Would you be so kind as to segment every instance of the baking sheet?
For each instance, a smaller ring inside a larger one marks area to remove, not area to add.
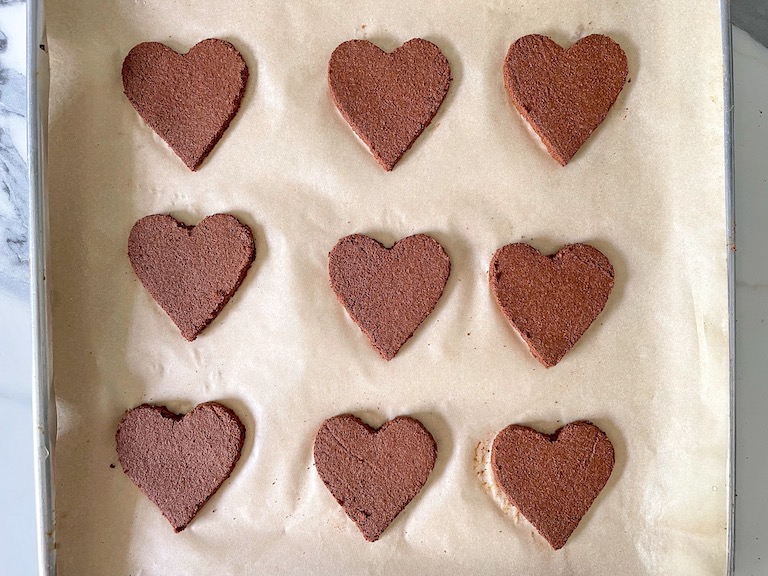
[[[722,40],[718,2],[594,6],[584,2],[392,3],[222,3],[213,14],[203,2],[148,2],[116,5],[108,12],[95,2],[54,1],[47,6],[52,82],[49,152],[54,365],[59,423],[56,466],[58,562],[60,574],[292,573],[355,573],[723,574],[726,562],[728,410],[728,320],[725,234]],[[250,433],[237,470],[186,531],[178,535],[114,464],[114,427],[123,411],[143,402],[164,403],[178,412],[205,400],[220,400],[237,411]],[[618,459],[610,481],[563,551],[553,552],[524,519],[494,501],[481,481],[483,444],[508,423],[524,423],[551,432],[563,422],[590,418],[609,434]],[[207,36],[228,39],[241,50],[253,74],[240,113],[199,173],[191,173],[143,123],[122,94],[119,72],[123,56],[139,41],[160,40],[181,51]],[[548,34],[563,45],[591,32],[610,34],[628,53],[631,79],[607,119],[568,167],[562,169],[546,154],[508,102],[501,79],[501,63],[510,42],[533,31]],[[452,64],[454,82],[436,119],[391,174],[383,173],[333,108],[324,79],[327,59],[335,46],[348,38],[367,38],[389,50],[417,35],[437,43]],[[168,211],[192,224],[220,210],[233,213],[255,230],[258,259],[234,299],[196,342],[187,344],[134,278],[124,250],[130,225],[145,214]],[[562,363],[548,371],[538,365],[495,308],[487,286],[487,264],[497,247],[522,239],[549,253],[569,242],[588,241],[609,256],[616,270],[616,287],[603,314]],[[438,440],[438,464],[425,488],[376,544],[366,544],[318,479],[311,462],[311,438],[323,419],[350,410],[376,425],[401,413],[419,417]],[[438,307],[390,364],[382,361],[336,301],[327,283],[326,255],[339,237],[357,231],[389,243],[414,232],[431,233],[452,259],[452,274]]]

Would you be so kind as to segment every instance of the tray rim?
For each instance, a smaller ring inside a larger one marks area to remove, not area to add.
[[[724,148],[725,200],[727,248],[726,252],[727,272],[729,347],[729,400],[730,434],[727,461],[728,476],[727,481],[728,501],[726,535],[726,574],[732,576],[735,572],[735,521],[736,457],[736,333],[735,282],[735,226],[735,199],[734,140],[733,130],[734,124],[733,65],[732,33],[730,0],[720,0],[721,18],[721,29],[723,45],[723,70]]]
[[[55,509],[52,457],[55,443],[56,413],[54,397],[51,348],[49,288],[47,279],[48,259],[48,213],[46,200],[47,120],[48,88],[47,43],[45,27],[45,0],[27,0],[26,9],[27,19],[26,34],[27,136],[30,220],[29,224],[30,276],[33,346],[32,387],[33,444],[34,452],[38,572],[40,576],[56,576]],[[723,51],[724,170],[729,348],[729,409],[730,425],[727,461],[727,477],[726,576],[733,576],[735,568],[736,404],[735,257],[735,218],[733,122],[733,60],[730,0],[719,0]]]

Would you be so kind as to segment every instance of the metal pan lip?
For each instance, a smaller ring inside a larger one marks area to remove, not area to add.
[[[52,576],[56,574],[55,541],[55,515],[52,462],[56,425],[55,404],[53,400],[47,274],[47,208],[45,200],[45,163],[47,120],[48,74],[44,19],[44,0],[27,0],[27,131],[30,220],[30,293],[32,309],[33,359],[33,392],[32,396],[33,416],[34,460],[35,464],[38,573],[42,576]]]
[[[732,34],[730,14],[730,0],[720,0],[722,40],[723,47],[724,127],[724,161],[727,258],[729,351],[729,411],[730,427],[727,472],[728,491],[726,572],[730,576],[735,572],[735,523],[736,449],[736,338],[735,315],[735,195],[733,132],[734,121],[733,112],[733,63]]]

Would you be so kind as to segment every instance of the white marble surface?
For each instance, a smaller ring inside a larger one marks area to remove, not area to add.
[[[737,425],[736,576],[765,576],[768,572],[768,491],[764,486],[768,471],[768,451],[764,448],[768,432],[768,308],[768,262],[763,247],[768,245],[768,105],[768,51],[742,31],[734,29],[736,190],[737,252]],[[0,511],[0,574],[13,576],[36,573],[31,407],[31,335],[28,279],[26,141],[23,73],[25,66],[25,7],[23,2],[0,0],[0,175],[0,363]]]
[[[28,183],[26,170],[25,77],[25,3],[0,1],[0,124],[0,459],[2,470],[0,477],[0,507],[3,517],[0,521],[0,574],[11,576],[32,575],[36,570],[36,562],[31,407],[31,322],[29,302],[28,209]]]
[[[768,123],[768,50],[739,29],[734,29],[735,131],[734,137],[736,180],[736,318],[737,390],[736,413],[737,425],[736,450],[736,575],[741,576],[765,576],[768,572],[768,491],[765,486],[768,475],[768,451],[765,446],[768,435],[768,260],[765,249],[768,244]]]

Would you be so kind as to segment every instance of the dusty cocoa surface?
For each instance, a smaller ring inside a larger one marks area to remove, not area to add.
[[[227,303],[240,285],[255,257],[255,247],[251,230],[232,216],[225,213],[205,217],[197,226],[186,226],[169,215],[153,215],[142,218],[132,227],[128,242],[128,255],[134,270],[143,285],[179,328],[185,339],[192,341],[205,329]]]
[[[546,256],[527,244],[506,245],[495,253],[489,268],[489,279],[492,292],[502,313],[527,343],[532,354],[547,368],[556,365],[577,342],[603,309],[614,286],[614,270],[607,258],[594,247],[584,244],[567,245],[554,255]]]
[[[245,428],[235,413],[221,404],[210,402],[199,405],[186,415],[177,415],[163,406],[142,405],[125,413],[118,425],[116,436],[116,449],[123,471],[160,510],[177,532],[183,531],[200,509],[230,475],[240,457],[245,437]]]
[[[221,137],[240,107],[249,74],[246,62],[231,43],[217,39],[208,39],[200,42],[185,54],[180,54],[163,44],[155,42],[145,42],[134,47],[125,58],[122,69],[124,92],[140,116],[174,151],[192,171],[197,169]]]
[[[381,166],[390,171],[433,119],[448,91],[451,81],[451,71],[449,63],[438,47],[429,41],[417,38],[407,42],[391,53],[386,53],[367,40],[348,40],[334,50],[328,65],[328,81],[333,102],[354,131],[366,144]]]
[[[512,425],[499,432],[492,445],[491,464],[495,480],[511,502],[555,549],[562,548],[607,482],[614,467],[614,450],[609,438],[598,428],[587,421],[569,423],[550,436],[524,426]]]
[[[504,64],[504,84],[516,108],[538,134],[552,156],[563,165],[567,164],[593,132],[603,121],[624,86],[628,73],[627,57],[621,47],[609,37],[596,34],[586,36],[566,50],[545,36],[535,34],[522,37],[510,46]]]
[[[432,436],[419,421],[409,417],[397,417],[375,430],[353,415],[345,414],[325,420],[316,435],[314,445],[314,461],[318,473],[328,489],[347,514],[355,523],[367,541],[376,541],[395,518],[424,486],[434,466],[437,454],[437,446]]]
[[[450,259],[438,242],[426,234],[417,234],[398,241],[389,249],[366,235],[355,234],[340,239],[329,255],[329,273],[331,286],[340,302],[369,339],[374,348],[387,360],[391,360],[433,310],[442,294],[450,272]]]

